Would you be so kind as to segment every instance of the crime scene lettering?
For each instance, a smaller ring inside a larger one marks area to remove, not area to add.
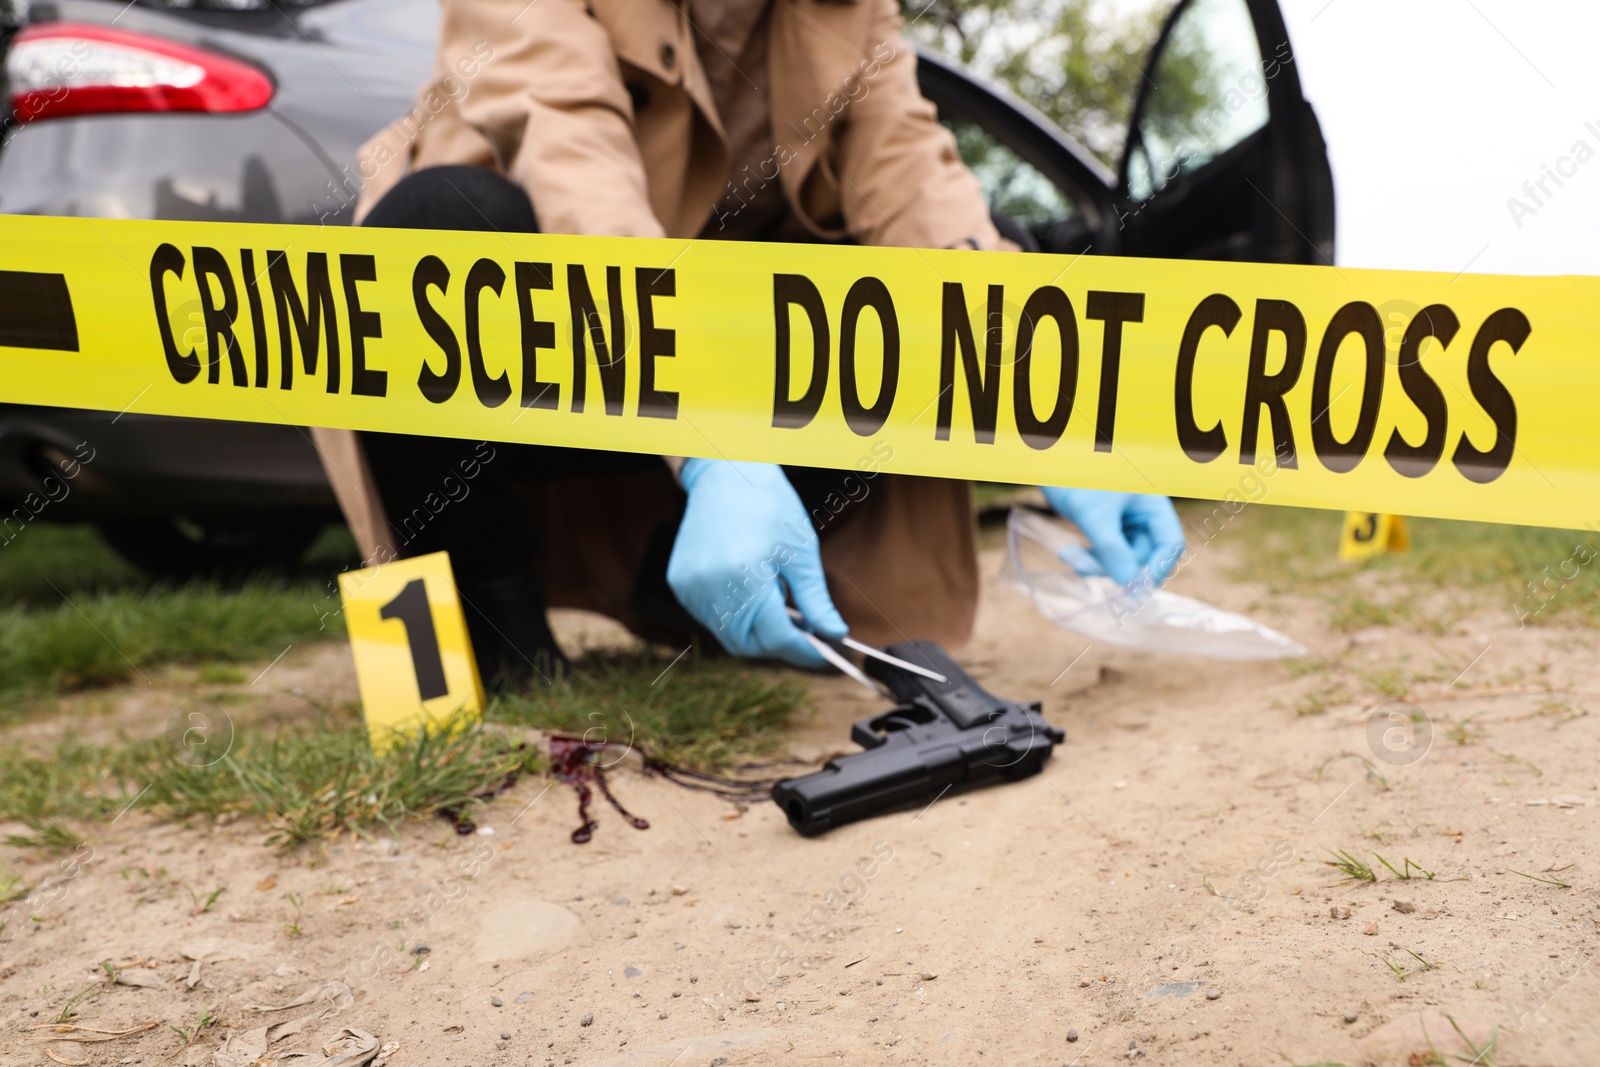
[[[1292,301],[1262,298],[1254,303],[1239,420],[1238,462],[1253,465],[1263,430],[1281,467],[1294,470],[1300,463],[1291,410],[1309,405],[1310,447],[1320,465],[1334,473],[1350,473],[1362,463],[1376,442],[1389,373],[1383,320],[1372,303],[1350,302],[1335,312],[1322,332],[1311,367],[1309,390],[1302,387],[1310,338],[1305,316]],[[1420,440],[1393,425],[1381,451],[1391,470],[1412,480],[1430,475],[1446,453],[1452,404],[1436,374],[1465,349],[1466,393],[1455,390],[1458,406],[1476,405],[1493,423],[1495,437],[1487,448],[1480,448],[1462,430],[1449,457],[1461,476],[1484,485],[1505,472],[1515,451],[1518,422],[1516,402],[1491,363],[1503,344],[1512,356],[1521,350],[1533,329],[1525,313],[1513,307],[1492,312],[1475,332],[1470,346],[1454,344],[1463,327],[1452,307],[1437,303],[1418,310],[1405,327],[1392,373],[1405,405],[1422,417]],[[1200,413],[1196,404],[1196,383],[1206,376],[1199,366],[1203,354],[1220,355],[1246,315],[1240,305],[1226,294],[1214,294],[1201,301],[1190,315],[1178,348],[1173,395],[1176,434],[1181,449],[1195,463],[1210,463],[1231,447],[1221,412]],[[1334,429],[1330,412],[1335,402],[1352,388],[1358,389],[1359,411],[1354,429],[1342,440]],[[1342,351],[1360,358],[1358,379],[1335,396],[1332,387],[1337,359]]]
[[[551,262],[514,261],[509,272],[497,261],[481,257],[468,269],[461,291],[466,363],[476,399],[485,409],[499,407],[517,391],[520,407],[558,411],[564,394],[571,413],[583,413],[589,405],[590,366],[598,377],[602,412],[611,417],[624,415],[630,357],[637,366],[637,412],[641,417],[677,419],[678,393],[657,387],[658,360],[677,356],[676,330],[658,325],[659,301],[676,296],[676,275],[673,269],[633,267],[632,308],[625,302],[624,267],[603,267],[605,317],[586,267],[571,263],[559,274]],[[419,393],[433,404],[444,404],[456,395],[463,371],[463,343],[442,309],[451,290],[452,272],[438,256],[420,258],[412,274],[412,299],[418,320],[438,352],[421,362],[417,382]],[[557,322],[545,299],[535,294],[556,292],[556,279],[564,276],[571,343],[571,376],[565,393],[561,382],[541,378],[540,354],[557,350]],[[491,299],[515,305],[518,340],[516,365],[520,386],[512,385],[512,359],[493,360],[484,336]],[[630,354],[629,317],[637,324],[637,342]]]
[[[192,246],[188,255],[170,243],[162,243],[151,256],[149,275],[154,313],[168,371],[179,385],[197,381],[203,368],[207,384],[220,384],[225,360],[231,386],[265,388],[269,384],[271,360],[262,283],[263,273],[277,324],[279,388],[293,389],[297,346],[301,370],[307,377],[322,373],[327,393],[338,394],[343,388],[343,350],[339,311],[327,252],[307,253],[299,282],[286,251],[271,250],[264,253],[265,271],[257,272],[255,250],[239,250],[238,272],[223,251],[209,246]],[[382,397],[387,393],[387,372],[367,366],[368,342],[382,336],[380,316],[361,306],[360,284],[377,282],[376,258],[370,254],[339,254],[337,271],[348,330],[344,335],[350,355],[349,394]],[[195,345],[181,351],[179,337],[187,343],[190,331],[179,334],[168,311],[169,300],[191,264],[193,290],[197,293],[205,358],[204,367]],[[242,289],[250,320],[251,360],[247,363],[239,334]]]
[[[1022,305],[1010,362],[1013,421],[1024,444],[1041,451],[1055,446],[1067,429],[1076,403],[1080,363],[1080,343],[1077,317],[1071,298],[1059,287],[1048,285],[1034,289]],[[976,444],[994,444],[1000,412],[1005,346],[1005,288],[1001,285],[987,286],[983,355],[981,363],[963,284],[945,281],[942,288],[939,388],[935,440],[950,441],[957,391],[956,365],[958,354]],[[1094,451],[1111,451],[1114,447],[1115,420],[1125,324],[1142,322],[1146,297],[1141,293],[1089,291],[1086,318],[1104,322]],[[1053,358],[1060,374],[1050,412],[1042,416],[1035,410],[1033,374],[1037,335],[1048,320],[1057,336],[1053,356],[1041,355],[1042,361]]]
[[[838,359],[840,375],[840,402],[845,425],[858,436],[869,437],[877,433],[889,418],[898,391],[901,347],[899,321],[890,291],[881,279],[870,276],[857,279],[848,291],[841,308]],[[810,424],[820,412],[829,380],[832,355],[830,322],[821,294],[812,281],[803,275],[773,274],[775,358],[772,426],[797,430]],[[863,313],[869,309],[876,315],[883,363],[879,381],[874,384],[876,399],[869,405],[862,401],[863,387],[857,369],[857,340]],[[812,338],[811,367],[805,388],[798,397],[792,396],[793,363],[791,318],[796,307],[806,317]]]
[[[428,403],[443,404],[456,397],[466,376],[472,398],[484,409],[500,408],[516,393],[520,407],[556,411],[566,398],[568,411],[582,414],[590,402],[590,378],[598,379],[600,408],[608,416],[621,416],[629,386],[635,387],[638,416],[676,420],[679,394],[660,385],[660,361],[677,356],[677,331],[663,324],[662,311],[678,290],[673,269],[605,266],[593,273],[582,265],[476,259],[458,279],[438,255],[421,255],[411,273],[411,309],[432,347],[422,351],[377,349],[386,331],[373,297],[381,291],[377,256],[241,248],[235,258],[216,247],[161,244],[150,257],[149,282],[159,341],[173,382],[292,390],[314,380],[329,394],[389,397],[390,372],[416,366],[416,389]],[[559,382],[549,374],[562,311],[571,325],[571,378]],[[853,317],[872,309],[892,333],[895,321],[886,286],[859,293]],[[884,419],[893,400],[892,383],[870,407],[856,400],[863,426]],[[508,325],[515,317],[516,345],[507,352],[490,322]]]

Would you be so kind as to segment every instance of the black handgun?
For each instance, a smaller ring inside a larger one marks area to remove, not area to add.
[[[866,751],[830,759],[819,772],[776,782],[771,795],[797,831],[808,836],[924,798],[931,800],[953,785],[995,777],[1008,782],[1034,775],[1066,735],[1043,719],[1038,702],[1023,704],[994,697],[978,685],[936,642],[911,640],[883,650],[897,658],[925,666],[948,679],[944,684],[869,658],[864,671],[885,685],[901,704],[886,713],[854,723],[850,737]]]

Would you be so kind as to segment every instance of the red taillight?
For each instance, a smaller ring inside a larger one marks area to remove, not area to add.
[[[16,36],[5,62],[13,93],[12,109],[20,122],[75,115],[141,112],[241,112],[263,107],[273,95],[273,84],[261,71],[237,60],[158,37],[90,24],[59,22],[29,27]]]

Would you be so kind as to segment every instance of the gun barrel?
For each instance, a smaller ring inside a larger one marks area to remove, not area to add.
[[[876,749],[829,760],[823,769],[805,776],[783,780],[774,786],[771,794],[796,830],[808,836],[822,833],[832,827],[889,810],[924,797],[931,798],[944,788],[967,777],[963,753],[953,745],[929,752],[916,752],[908,746],[896,746],[904,751],[887,752]]]

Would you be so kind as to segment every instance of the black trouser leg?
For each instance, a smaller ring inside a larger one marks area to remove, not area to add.
[[[541,466],[523,454],[528,446],[364,432],[362,437],[388,518],[391,538],[402,557],[449,551],[481,677],[491,688],[516,687],[535,680],[547,683],[566,662],[549,628],[542,582],[534,565],[540,546],[524,505],[512,489],[513,471]],[[502,176],[472,165],[424,169],[407,176],[377,203],[362,224],[382,227],[537,232],[536,218],[526,193]]]

